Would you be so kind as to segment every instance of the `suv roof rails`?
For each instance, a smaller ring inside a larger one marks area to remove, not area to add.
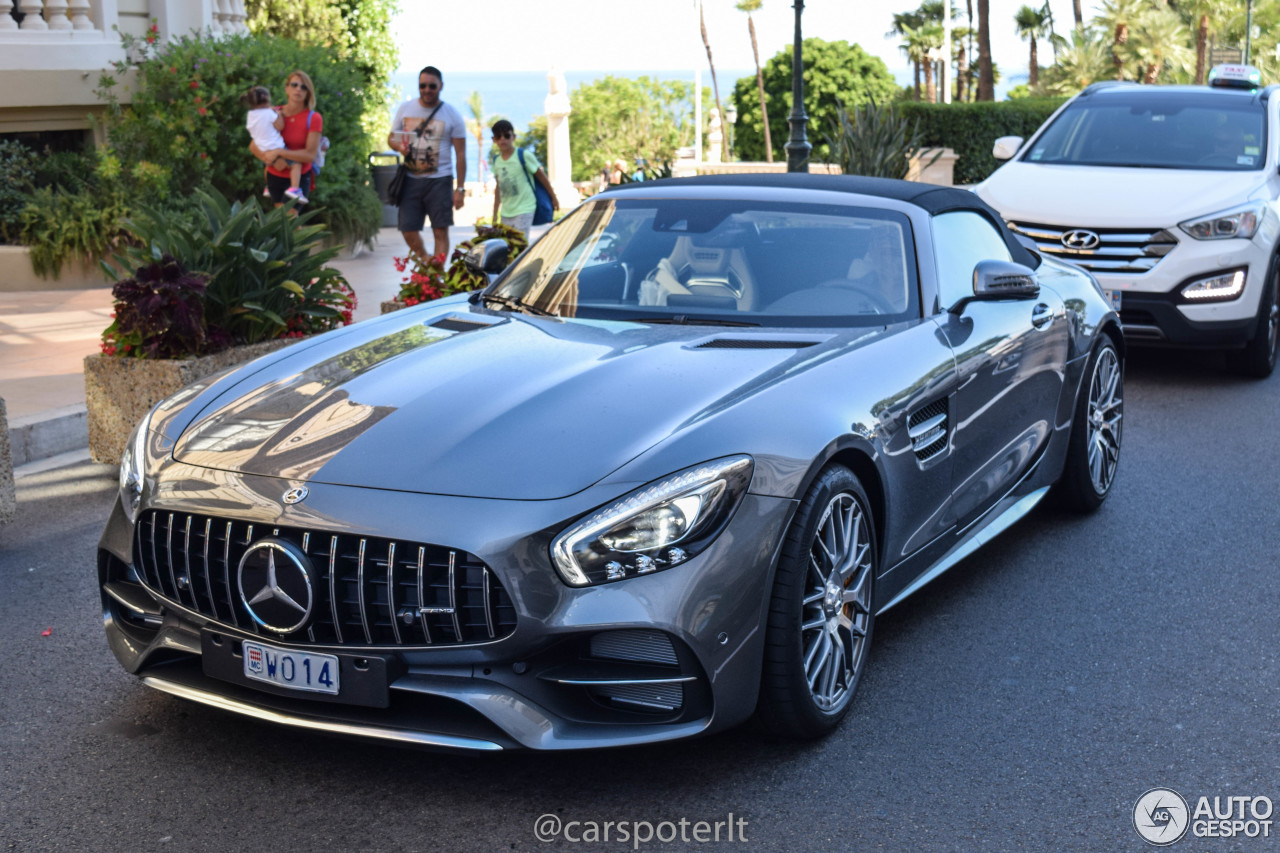
[[[1089,95],[1100,90],[1122,86],[1132,86],[1139,85],[1132,81],[1123,81],[1113,80],[1111,81],[1102,81],[1093,83],[1086,87],[1080,94],[1081,97]]]

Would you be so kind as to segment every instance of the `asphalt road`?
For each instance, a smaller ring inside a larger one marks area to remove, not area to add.
[[[273,727],[190,704],[145,688],[118,666],[104,644],[92,563],[94,547],[115,492],[114,470],[88,464],[20,480],[20,517],[0,532],[0,836],[7,850],[439,850],[634,849],[634,841],[606,843],[541,842],[534,834],[538,816],[555,815],[575,838],[591,829],[569,821],[648,821],[658,836],[639,849],[874,850],[1145,850],[1131,820],[1135,802],[1148,788],[1169,787],[1187,797],[1280,796],[1280,665],[1277,651],[1279,460],[1280,374],[1262,383],[1229,378],[1204,356],[1140,352],[1128,370],[1124,446],[1118,482],[1108,503],[1094,517],[1068,517],[1044,507],[878,622],[871,660],[847,721],[822,743],[779,743],[746,728],[700,741],[593,754],[457,757],[372,746]],[[1279,808],[1273,838],[1183,839],[1172,849],[1261,851],[1277,847]],[[685,836],[694,840],[698,821],[726,821],[732,812],[737,841],[659,843],[686,819]]]

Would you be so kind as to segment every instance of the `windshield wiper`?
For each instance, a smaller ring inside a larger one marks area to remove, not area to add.
[[[704,325],[742,327],[758,327],[761,323],[721,319],[712,319],[697,317],[690,317],[686,315],[672,315],[668,316],[630,319],[630,322],[657,324],[696,325]]]
[[[493,302],[508,308],[538,316],[551,317],[558,317],[559,315],[542,308],[514,298],[493,294],[481,294],[479,298],[482,302]]]

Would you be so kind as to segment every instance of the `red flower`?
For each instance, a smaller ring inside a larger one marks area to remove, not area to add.
[[[153,33],[158,33],[158,23],[154,23],[150,26],[149,31]]]
[[[200,152],[200,154],[199,155],[201,159],[207,159],[208,156],[206,152]]]
[[[207,110],[203,107],[198,107],[197,111],[199,115],[204,116],[207,114]]]
[[[192,80],[189,84],[190,88],[194,89],[198,88],[199,84],[198,81]]]
[[[199,96],[196,96],[193,100],[194,103],[198,104],[202,103],[203,99]]]
[[[176,73],[177,71],[176,66],[172,66],[168,68],[170,74],[171,73]]]

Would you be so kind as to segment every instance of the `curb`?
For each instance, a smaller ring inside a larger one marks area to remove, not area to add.
[[[87,411],[85,405],[77,404],[47,411],[38,414],[14,418],[9,422],[11,451],[15,467],[88,447]]]

